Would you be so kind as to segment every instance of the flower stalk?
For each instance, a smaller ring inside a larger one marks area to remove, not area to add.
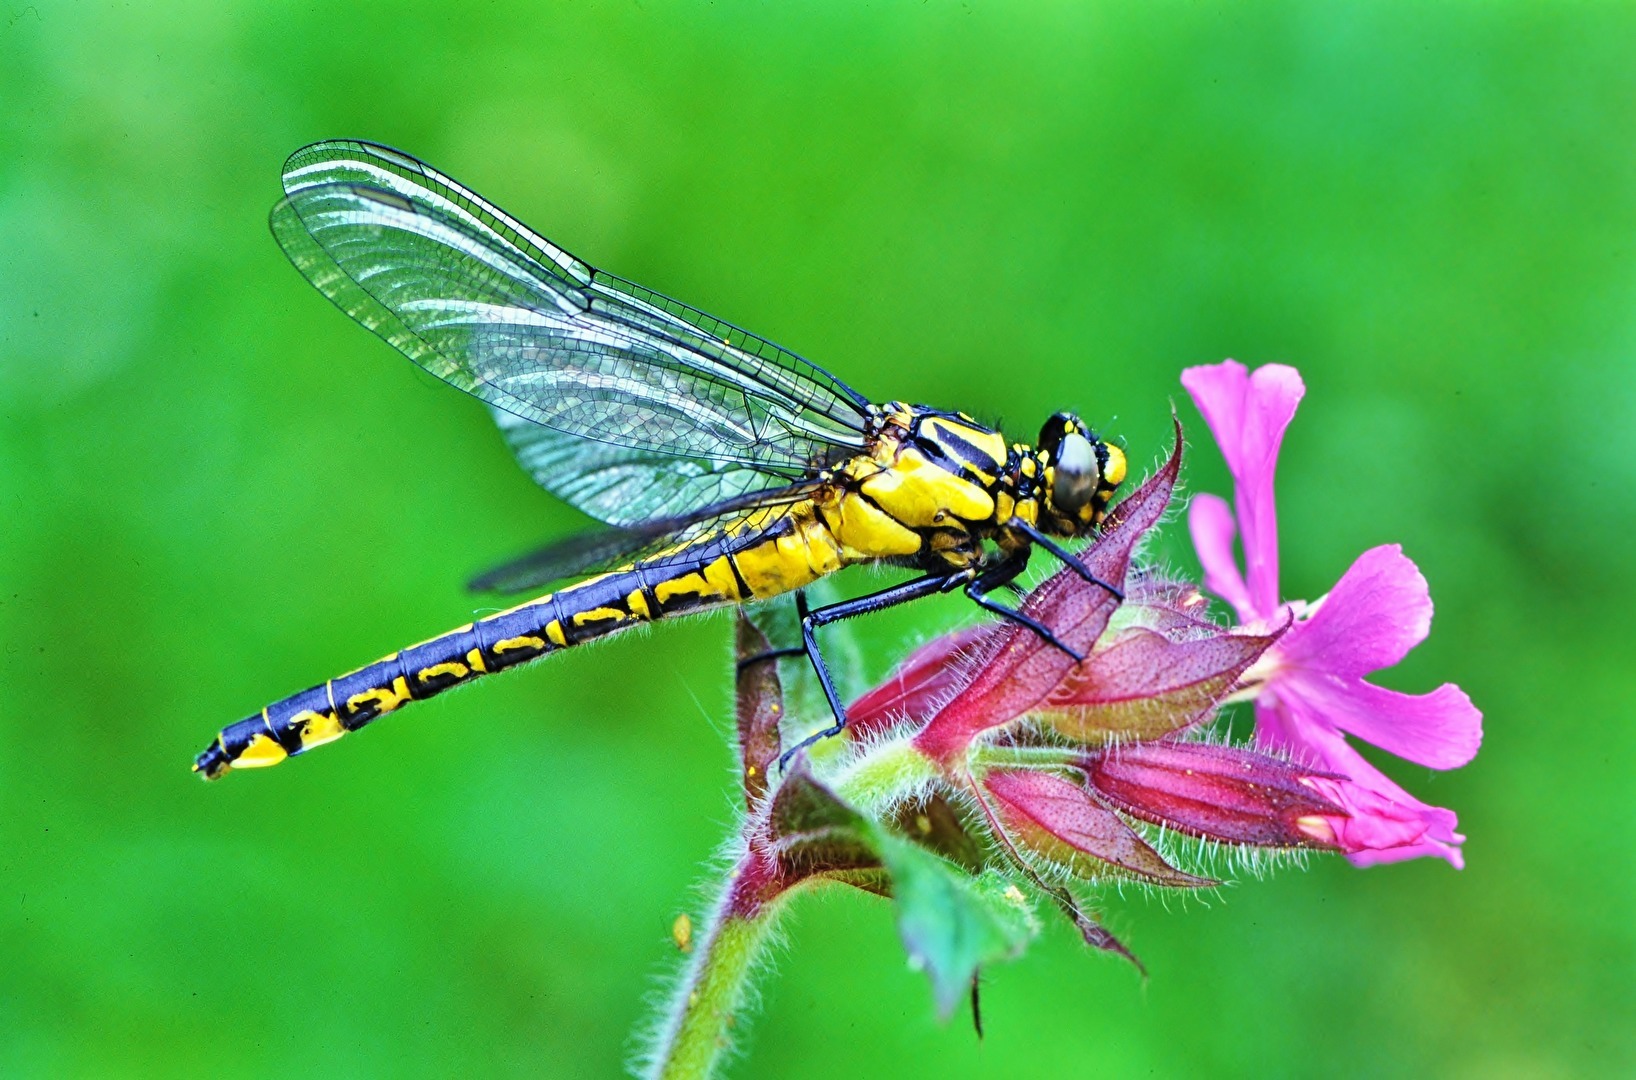
[[[774,771],[794,702],[799,712],[813,715],[815,692],[804,684],[801,667],[793,667],[789,681],[779,678],[785,661],[768,655],[799,638],[799,627],[787,608],[772,607],[739,616],[736,632],[737,748],[746,810],[731,867],[701,931],[692,936],[692,950],[672,990],[644,1061],[643,1075],[656,1079],[711,1077],[731,1055],[754,993],[753,980],[776,938],[780,920],[796,887],[825,879],[881,893],[879,860],[854,829],[854,813],[812,780],[803,761],[782,777]]]
[[[657,1080],[685,1080],[713,1075],[733,1049],[735,1030],[753,993],[752,978],[763,967],[768,947],[774,942],[787,895],[768,891],[765,868],[748,855],[737,863],[702,934],[695,938],[691,955],[671,994],[664,1025],[657,1037],[645,1074]]]

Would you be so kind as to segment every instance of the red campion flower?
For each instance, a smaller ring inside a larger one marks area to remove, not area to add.
[[[1481,718],[1454,686],[1417,699],[1371,686],[1361,677],[1398,659],[1425,635],[1431,614],[1424,581],[1396,548],[1379,548],[1362,556],[1326,600],[1310,605],[1278,603],[1271,476],[1279,440],[1301,390],[1292,370],[1263,368],[1252,380],[1235,364],[1185,377],[1224,447],[1237,484],[1249,575],[1242,579],[1232,559],[1233,518],[1222,501],[1199,497],[1191,520],[1209,587],[1239,610],[1240,627],[1215,623],[1198,589],[1133,567],[1133,552],[1164,514],[1179,474],[1182,436],[1163,468],[1109,514],[1102,532],[1078,558],[1105,589],[1064,568],[1026,596],[1020,609],[1080,655],[1082,662],[1014,621],[973,627],[937,639],[913,653],[890,678],[851,704],[848,743],[832,743],[778,775],[779,750],[830,719],[805,665],[775,661],[801,636],[792,611],[772,605],[740,615],[738,737],[746,810],[731,856],[732,870],[700,932],[686,936],[690,956],[652,1041],[653,1075],[692,1075],[712,1068],[728,1045],[752,973],[791,895],[839,883],[891,898],[910,963],[926,971],[945,1017],[968,994],[977,1017],[977,974],[984,966],[1016,957],[1039,930],[1030,894],[1058,905],[1092,946],[1135,958],[1089,914],[1075,888],[1110,881],[1189,890],[1219,884],[1179,856],[1171,835],[1197,838],[1214,849],[1344,849],[1359,863],[1434,853],[1460,864],[1453,815],[1418,803],[1364,764],[1341,736],[1345,730],[1428,765],[1459,765],[1475,750]],[[1222,703],[1256,698],[1256,745],[1223,745],[1212,723]]]
[[[1209,589],[1230,603],[1248,630],[1286,624],[1289,628],[1249,674],[1255,690],[1256,744],[1296,755],[1337,776],[1319,785],[1349,816],[1332,822],[1340,844],[1358,866],[1432,855],[1463,866],[1455,814],[1418,801],[1367,762],[1345,740],[1348,733],[1429,768],[1450,769],[1471,761],[1481,741],[1481,714],[1452,682],[1424,695],[1401,694],[1366,683],[1364,676],[1397,663],[1429,633],[1432,607],[1426,580],[1396,544],[1363,552],[1328,595],[1310,604],[1280,601],[1273,478],[1282,437],[1305,390],[1297,371],[1282,365],[1267,365],[1250,374],[1241,363],[1189,368],[1181,378],[1217,439],[1234,480],[1234,505],[1248,574],[1242,575],[1234,558],[1235,514],[1223,499],[1201,494],[1191,502],[1189,524]]]

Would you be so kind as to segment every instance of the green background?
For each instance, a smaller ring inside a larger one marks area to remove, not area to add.
[[[1049,411],[1070,406],[1125,438],[1139,468],[1163,452],[1173,398],[1199,441],[1190,487],[1225,491],[1223,471],[1176,379],[1181,367],[1225,358],[1298,364],[1309,385],[1279,475],[1286,594],[1314,598],[1368,545],[1400,541],[1430,579],[1438,613],[1430,640],[1381,682],[1409,691],[1457,680],[1487,714],[1483,753],[1454,774],[1388,764],[1417,795],[1460,812],[1469,868],[1428,861],[1361,871],[1328,859],[1195,902],[1109,897],[1110,917],[1153,974],[1086,952],[1063,926],[986,980],[987,1041],[935,1021],[925,978],[907,969],[884,902],[838,890],[801,899],[738,1073],[761,1076],[1267,1073],[1559,1077],[1636,1069],[1630,599],[1636,504],[1636,9],[1627,4],[712,3],[110,5],[18,0],[0,20],[0,1073],[43,1074],[615,1074],[674,959],[670,920],[692,909],[732,814],[727,620],[717,616],[654,629],[441,698],[300,762],[206,787],[186,767],[216,729],[273,699],[471,618],[466,574],[583,523],[516,470],[479,405],[439,385],[339,315],[289,269],[264,228],[284,155],[321,136],[369,136],[424,156],[590,260],[754,329],[823,363],[867,394],[965,408],[1028,439]],[[859,627],[872,678],[917,638],[969,616],[940,601]],[[1179,521],[1157,554],[1191,565]]]

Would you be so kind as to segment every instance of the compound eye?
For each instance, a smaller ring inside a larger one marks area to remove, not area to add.
[[[1065,435],[1060,444],[1055,461],[1051,500],[1055,508],[1066,517],[1079,519],[1092,503],[1101,479],[1095,447],[1082,433],[1074,431]]]
[[[1049,451],[1053,460],[1060,456],[1060,444],[1069,432],[1077,428],[1076,420],[1070,413],[1058,412],[1047,419],[1042,427],[1037,445],[1042,449]]]

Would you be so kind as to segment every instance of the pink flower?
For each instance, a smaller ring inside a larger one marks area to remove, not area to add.
[[[1181,379],[1214,434],[1234,480],[1234,507],[1209,494],[1193,498],[1188,524],[1205,573],[1205,586],[1233,606],[1245,627],[1265,631],[1294,616],[1295,621],[1246,676],[1245,683],[1255,689],[1256,739],[1260,745],[1287,752],[1342,779],[1313,778],[1310,782],[1349,814],[1329,821],[1341,846],[1359,867],[1432,854],[1463,867],[1455,813],[1419,802],[1364,760],[1345,740],[1348,733],[1428,768],[1451,769],[1471,761],[1481,741],[1481,714],[1458,687],[1449,683],[1426,695],[1406,695],[1374,686],[1363,677],[1399,662],[1429,632],[1432,608],[1426,580],[1396,544],[1363,552],[1326,596],[1311,604],[1280,601],[1273,478],[1282,437],[1305,390],[1299,375],[1291,366],[1267,365],[1250,374],[1242,364],[1230,361],[1187,369]],[[1232,552],[1236,529],[1242,528],[1246,574],[1241,574]]]
[[[1199,619],[1204,600],[1192,586],[1132,570],[1132,552],[1163,517],[1180,470],[1180,429],[1169,462],[1111,512],[1102,532],[1080,558],[1099,579],[1122,584],[1124,599],[1064,568],[1029,594],[1021,608],[1087,657],[1079,663],[1029,629],[1008,623],[972,627],[934,640],[913,653],[893,676],[855,701],[848,710],[854,735],[879,733],[907,720],[919,724],[908,745],[935,767],[943,782],[982,808],[994,845],[1088,881],[1111,876],[1178,888],[1207,887],[1218,883],[1173,866],[1132,827],[1133,819],[1235,847],[1336,849],[1335,822],[1346,814],[1322,785],[1341,779],[1267,752],[1183,741],[1242,680],[1284,629],[1248,633]],[[985,746],[998,758],[983,761]]]

